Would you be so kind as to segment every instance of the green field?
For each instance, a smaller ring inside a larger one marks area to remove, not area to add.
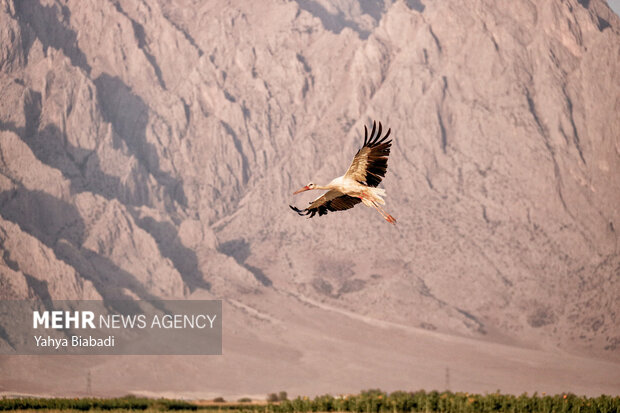
[[[550,395],[538,394],[517,396],[497,393],[481,395],[477,394],[442,392],[394,392],[389,394],[378,390],[369,390],[356,395],[333,396],[329,395],[318,396],[312,399],[305,397],[269,403],[233,402],[198,402],[164,399],[152,399],[129,396],[121,398],[104,399],[94,398],[4,398],[0,400],[0,410],[41,411],[82,411],[91,410],[120,412],[140,410],[145,412],[215,410],[219,412],[260,413],[331,412],[379,413],[421,412],[462,413],[484,413],[499,412],[522,413],[620,413],[620,397],[602,396],[591,398],[569,394]]]

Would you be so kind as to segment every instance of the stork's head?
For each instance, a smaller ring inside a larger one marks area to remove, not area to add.
[[[298,190],[293,193],[293,195],[298,194],[305,191],[315,189],[315,184],[311,182],[310,183]]]

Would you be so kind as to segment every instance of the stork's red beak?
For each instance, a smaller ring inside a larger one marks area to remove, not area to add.
[[[308,190],[310,189],[308,186],[304,186],[304,187],[294,192],[293,195],[295,195]]]

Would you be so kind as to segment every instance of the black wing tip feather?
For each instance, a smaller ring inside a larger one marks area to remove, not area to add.
[[[317,211],[318,210],[314,209],[313,210],[307,209],[301,210],[293,206],[289,205],[289,207],[299,215],[302,216],[308,216],[308,218],[313,218]]]
[[[389,136],[391,132],[391,128],[390,127],[382,139],[377,142],[377,144],[380,144],[384,142]],[[385,142],[387,143],[391,142],[391,139],[389,142]]]
[[[309,211],[307,209],[303,210],[301,210],[291,205],[289,205],[290,208],[301,216],[308,215],[309,213]]]
[[[372,139],[375,133],[376,129],[376,123],[377,122],[373,121],[373,127],[371,132],[370,139],[372,142]]]
[[[373,120],[373,126],[369,137],[367,128],[364,124],[365,135],[363,147],[367,147],[372,148],[382,144],[390,145],[392,141],[390,140],[386,142],[386,140],[389,136],[391,132],[391,128],[389,128],[385,135],[381,138],[382,130],[382,123],[378,121],[378,129],[377,126],[377,122]]]

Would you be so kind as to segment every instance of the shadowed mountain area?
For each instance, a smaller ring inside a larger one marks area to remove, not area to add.
[[[209,357],[50,357],[0,356],[0,394],[84,395],[86,376],[94,396],[136,394],[199,398],[260,395],[285,389],[289,394],[350,393],[365,388],[475,391],[617,393],[620,386],[620,185],[620,19],[603,0],[513,1],[501,4],[485,0],[462,1],[400,0],[396,1],[316,0],[272,3],[180,0],[93,0],[3,0],[0,11],[0,299],[222,299],[224,311],[224,355]],[[375,120],[391,130],[392,147],[385,179],[386,210],[399,221],[389,226],[376,211],[361,204],[350,210],[304,220],[287,206],[305,207],[318,193],[291,194],[310,181],[321,185],[344,173],[363,140],[363,129]],[[0,325],[0,341],[11,346],[11,334]]]

